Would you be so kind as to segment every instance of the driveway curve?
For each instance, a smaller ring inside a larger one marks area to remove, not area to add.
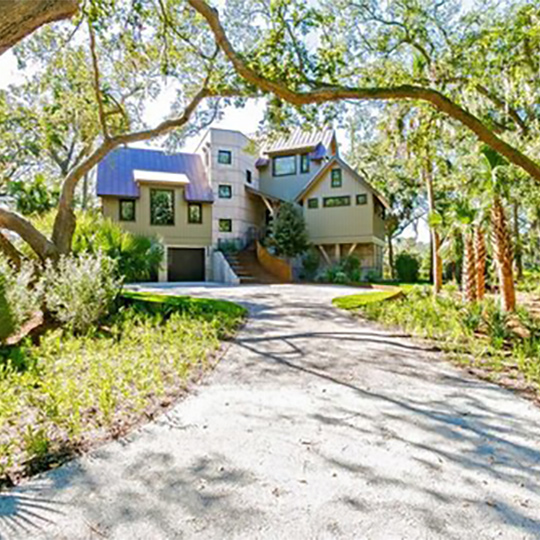
[[[163,293],[189,294],[240,301],[250,309],[251,317],[217,367],[191,394],[163,417],[131,434],[127,439],[110,444],[0,496],[0,537],[51,539],[335,539],[540,539],[540,408],[499,387],[475,379],[450,365],[441,355],[394,333],[360,321],[330,306],[333,297],[358,291],[345,287],[288,285],[225,287],[159,287]]]

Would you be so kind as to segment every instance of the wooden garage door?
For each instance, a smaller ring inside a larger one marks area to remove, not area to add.
[[[168,281],[173,282],[200,281],[205,281],[205,249],[178,248],[168,248]]]

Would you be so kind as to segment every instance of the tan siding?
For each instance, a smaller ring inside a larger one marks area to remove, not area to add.
[[[184,200],[184,187],[173,188],[165,185],[162,189],[173,189],[175,193],[175,226],[155,226],[150,224],[150,186],[142,184],[140,197],[136,202],[136,222],[119,222],[119,198],[107,197],[102,198],[102,206],[104,215],[119,223],[126,229],[137,234],[148,235],[157,235],[165,245],[190,246],[207,246],[212,244],[212,208],[210,204],[202,204],[203,224],[189,224],[187,220],[188,203]]]
[[[373,196],[370,190],[359,182],[346,169],[342,169],[342,188],[331,188],[331,169],[326,173],[308,193],[304,199],[304,211],[309,235],[312,242],[318,244],[369,242],[374,235],[374,221]],[[346,196],[351,196],[351,206],[326,208],[323,205],[323,197]],[[356,194],[368,194],[366,205],[356,205]],[[319,207],[315,209],[307,208],[307,200],[312,198],[319,198]]]

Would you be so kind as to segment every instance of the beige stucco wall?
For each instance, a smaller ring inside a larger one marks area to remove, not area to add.
[[[257,157],[248,137],[237,131],[218,129],[210,129],[200,143],[196,153],[201,154],[206,171],[214,193],[213,218],[213,241],[216,246],[219,240],[229,240],[246,237],[250,229],[257,226],[260,222],[260,203],[246,192],[246,186],[250,186],[255,189],[259,189],[259,173],[255,166]],[[223,164],[218,162],[218,150],[230,151],[232,155],[232,164]],[[232,199],[219,198],[219,184],[231,185],[232,193]],[[219,219],[232,219],[232,232],[226,233],[219,230]],[[246,170],[250,170],[252,175],[252,183],[248,184],[246,178]]]
[[[190,247],[204,247],[212,244],[212,204],[202,204],[203,217],[202,224],[194,224],[188,223],[188,203],[184,200],[184,187],[173,187],[169,185],[161,186],[153,183],[151,187],[143,183],[140,188],[140,197],[135,203],[136,221],[132,222],[119,221],[119,199],[115,197],[102,197],[102,204],[103,214],[122,225],[125,229],[137,234],[148,235],[157,235],[165,246]],[[156,226],[150,224],[150,188],[172,189],[175,191],[175,224],[171,226]]]
[[[303,200],[304,213],[310,239],[314,244],[357,243],[366,243],[384,239],[384,228],[382,237],[376,238],[381,234],[375,222],[373,194],[367,185],[360,182],[346,169],[342,168],[342,188],[331,188],[331,169],[340,167],[337,165],[326,172],[323,176],[307,194]],[[324,208],[323,203],[323,197],[343,196],[351,196],[351,206]],[[366,205],[356,205],[356,194],[368,194]],[[319,207],[315,209],[308,208],[307,200],[312,198],[319,198]]]

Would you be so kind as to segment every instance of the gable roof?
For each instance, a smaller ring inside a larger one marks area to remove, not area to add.
[[[336,137],[333,128],[329,127],[321,130],[307,131],[297,128],[288,135],[284,135],[271,142],[263,149],[263,153],[268,154],[279,153],[296,150],[311,150],[320,145],[324,146],[326,150],[330,149],[332,141]]]
[[[185,200],[195,202],[213,202],[213,194],[200,156],[196,154],[179,153],[169,154],[159,150],[155,150],[124,147],[115,150],[109,154],[99,163],[97,173],[97,195],[136,198],[140,196],[139,184],[135,179],[135,171],[140,170],[181,175],[185,175],[189,181],[185,188]]]
[[[388,209],[391,207],[383,196],[362,176],[343,160],[339,156],[334,156],[327,162],[325,166],[320,169],[307,183],[298,195],[296,196],[295,201],[298,202],[303,199],[322,177],[336,164],[345,169],[357,179],[362,184],[372,191],[379,201]]]

